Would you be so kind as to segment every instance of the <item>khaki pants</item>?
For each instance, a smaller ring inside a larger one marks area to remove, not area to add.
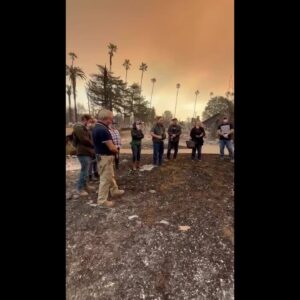
[[[113,156],[106,156],[102,155],[100,161],[98,161],[98,172],[100,176],[100,181],[98,195],[98,203],[101,204],[108,200],[109,196],[109,192],[113,195],[117,190],[118,192],[118,187],[115,179],[114,170],[114,163],[115,157]]]

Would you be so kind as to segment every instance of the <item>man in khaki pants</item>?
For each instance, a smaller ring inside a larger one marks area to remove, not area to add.
[[[118,153],[118,149],[114,144],[108,127],[113,121],[113,113],[108,110],[100,110],[98,118],[98,122],[93,130],[93,138],[96,154],[98,157],[98,172],[100,176],[100,180],[98,196],[98,204],[107,207],[114,207],[114,202],[109,200],[109,196],[114,197],[120,196],[124,194],[124,190],[119,189],[115,179],[114,170],[114,166],[115,154]]]

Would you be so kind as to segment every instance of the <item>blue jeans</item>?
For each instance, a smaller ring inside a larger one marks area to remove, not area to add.
[[[163,161],[164,145],[164,143],[162,142],[153,142],[153,164],[156,165],[161,165]]]
[[[138,162],[140,161],[141,149],[141,144],[132,144],[131,149],[132,147],[132,151],[133,157],[132,155],[133,161],[133,162],[138,161]]]
[[[234,159],[234,154],[233,145],[231,140],[221,140],[219,141],[220,145],[220,155],[222,159],[224,156],[224,151],[225,145],[229,153],[230,158],[233,159]]]
[[[81,190],[86,186],[87,182],[87,178],[89,174],[89,169],[91,158],[90,156],[78,156],[78,159],[81,165],[81,167],[79,179],[77,183],[77,190],[79,191]]]
[[[93,160],[91,159],[89,166],[89,176],[93,176],[91,175],[96,174],[98,173],[97,166],[97,162],[96,158],[93,158]]]

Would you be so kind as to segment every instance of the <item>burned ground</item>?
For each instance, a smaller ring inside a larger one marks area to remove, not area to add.
[[[67,299],[121,299],[133,300],[138,299],[233,299],[233,263],[234,259],[233,244],[233,216],[234,210],[233,175],[234,165],[226,160],[221,162],[217,155],[204,155],[201,162],[191,161],[189,155],[181,154],[176,161],[170,161],[149,171],[129,171],[130,155],[122,155],[120,169],[117,173],[117,181],[120,188],[126,191],[125,195],[118,200],[115,208],[107,209],[94,206],[97,195],[95,191],[87,197],[79,197],[74,194],[75,182],[78,176],[78,171],[67,171],[66,225],[67,235]],[[142,164],[151,164],[151,155],[144,155]],[[98,182],[92,183],[97,188]],[[179,226],[184,226],[181,231]]]

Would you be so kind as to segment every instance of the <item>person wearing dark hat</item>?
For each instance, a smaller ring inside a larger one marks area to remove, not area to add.
[[[144,135],[142,129],[142,122],[138,121],[136,122],[134,122],[133,125],[131,132],[132,140],[131,142],[133,165],[132,169],[135,170],[140,168],[140,164],[141,146],[141,141],[144,137]]]
[[[170,160],[171,152],[172,149],[174,149],[173,159],[176,159],[178,151],[179,139],[180,139],[181,131],[181,126],[177,124],[177,118],[173,118],[171,122],[171,124],[168,129],[168,142],[167,159]]]
[[[220,157],[223,161],[224,157],[224,153],[225,145],[228,150],[231,161],[232,162],[234,162],[234,152],[232,142],[232,136],[234,132],[234,129],[232,123],[229,123],[228,118],[225,116],[223,119],[222,123],[218,126],[218,130],[220,147]]]

